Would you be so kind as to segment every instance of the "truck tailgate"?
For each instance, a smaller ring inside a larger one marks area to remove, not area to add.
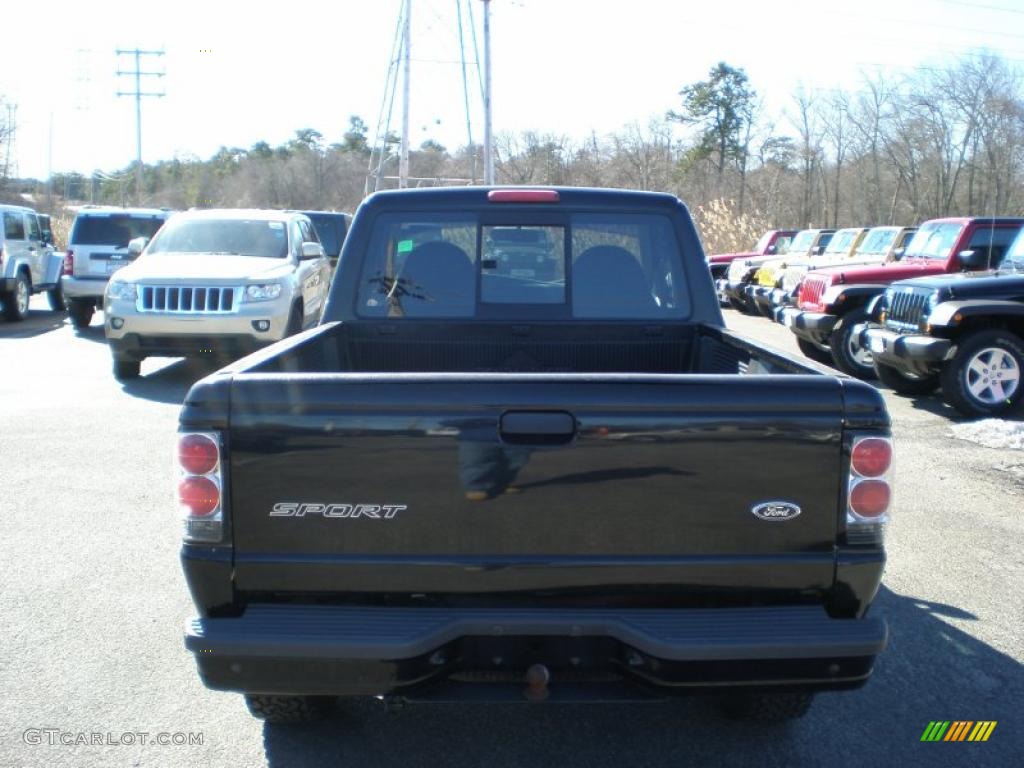
[[[832,585],[841,470],[842,386],[836,378],[818,375],[434,374],[236,374],[231,391],[228,492],[237,588],[243,591],[457,593],[661,585],[699,589],[823,590]],[[788,520],[759,519],[751,510],[773,500],[797,505],[801,514]]]

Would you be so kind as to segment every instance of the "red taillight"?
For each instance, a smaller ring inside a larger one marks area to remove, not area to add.
[[[859,525],[876,525],[887,521],[892,494],[892,490],[889,476],[893,455],[891,438],[871,435],[854,436],[850,448],[850,465],[847,498],[847,525],[849,531]]]
[[[851,454],[851,466],[856,473],[864,477],[874,478],[884,474],[890,467],[892,456],[892,448],[889,441],[881,438],[866,438],[858,441],[854,444]]]
[[[559,194],[556,190],[533,189],[498,189],[488,191],[488,201],[494,203],[514,202],[519,203],[546,203],[559,202]]]
[[[220,436],[213,432],[187,432],[179,434],[175,464],[177,484],[176,492],[178,507],[184,522],[184,539],[190,542],[216,543],[222,540],[223,512],[222,489],[224,485],[220,454]]]
[[[891,498],[891,487],[886,481],[872,479],[859,481],[851,489],[849,499],[849,505],[852,511],[860,517],[872,520],[878,519],[887,512]]]
[[[204,475],[212,472],[217,468],[219,460],[219,450],[217,445],[208,435],[198,434],[186,434],[179,439],[178,448],[178,458],[180,466],[188,473],[198,475]]]
[[[62,274],[69,275],[74,275],[74,255],[73,251],[69,249],[64,256]]]
[[[187,476],[178,483],[178,494],[179,502],[191,517],[208,517],[218,510],[220,505],[220,491],[216,483],[207,476]]]

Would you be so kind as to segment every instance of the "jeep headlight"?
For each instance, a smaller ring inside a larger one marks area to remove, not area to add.
[[[803,273],[795,269],[787,269],[782,278],[782,289],[788,292],[791,292],[796,289],[799,284]]]
[[[255,284],[247,286],[245,296],[247,301],[267,301],[276,299],[282,294],[282,287],[280,283],[269,283],[265,284]]]
[[[845,289],[845,285],[833,285],[825,290],[821,298],[821,304],[825,306],[829,306],[839,301],[843,300],[842,294]]]
[[[106,294],[109,299],[135,301],[137,297],[137,288],[136,284],[117,280],[112,280],[107,284]]]
[[[929,317],[932,312],[941,301],[941,296],[940,291],[935,290],[928,298],[923,309],[918,323],[919,329],[926,333],[930,333]]]

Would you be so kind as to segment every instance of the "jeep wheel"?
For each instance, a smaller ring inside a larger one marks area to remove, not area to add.
[[[1006,330],[990,329],[976,332],[961,341],[953,358],[946,363],[940,375],[944,399],[963,414],[976,417],[987,416],[991,417],[1009,414],[1020,408],[1024,393],[1024,339]]]
[[[22,321],[27,318],[30,298],[30,285],[27,277],[22,270],[15,276],[15,286],[13,290],[3,294],[3,314],[8,321]]]
[[[50,289],[47,294],[49,305],[52,311],[58,312],[62,312],[66,310],[66,305],[61,283],[58,281],[54,288]]]
[[[940,386],[939,375],[935,374],[924,376],[918,376],[906,373],[895,367],[876,361],[874,361],[874,369],[877,377],[881,383],[900,394],[910,396],[931,394]]]
[[[860,345],[853,331],[857,325],[864,322],[867,318],[866,311],[862,308],[850,312],[843,316],[836,328],[832,330],[829,340],[834,367],[847,374],[862,379],[871,379],[875,377],[875,370],[873,366],[871,353],[868,349]]]
[[[92,319],[95,309],[94,305],[91,300],[71,299],[68,302],[68,311],[72,326],[75,330],[80,330],[88,327]]]
[[[113,362],[113,374],[115,379],[119,381],[131,380],[140,377],[141,361],[137,360],[119,360],[115,359]]]
[[[834,366],[831,353],[825,350],[808,340],[797,337],[796,341],[801,352],[808,358],[814,361],[831,367]]]
[[[723,701],[723,711],[729,717],[734,719],[767,722],[780,722],[803,717],[808,711],[813,701],[814,693],[787,693],[785,694],[752,694],[729,697]]]
[[[245,694],[245,702],[251,715],[268,723],[285,724],[295,724],[309,722],[320,718],[329,708],[333,700],[331,697],[317,696],[293,696]]]
[[[297,334],[303,330],[303,311],[301,305],[295,304],[292,308],[286,328],[285,335],[290,336]]]

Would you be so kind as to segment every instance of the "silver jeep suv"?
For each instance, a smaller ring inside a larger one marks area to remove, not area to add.
[[[152,237],[171,213],[166,209],[122,208],[107,206],[84,206],[76,215],[68,240],[68,248],[64,258],[62,288],[71,322],[75,329],[83,329],[89,325],[96,309],[102,307],[104,290],[108,280],[115,272],[131,263],[136,254],[130,254],[128,247],[130,241],[138,237]]]
[[[129,251],[142,254],[130,265],[117,272],[107,286],[104,305],[106,337],[112,350],[114,376],[120,380],[139,376],[141,360],[149,356],[203,356],[234,357],[279,340],[317,322],[329,288],[331,267],[308,216],[291,212],[223,209],[191,211],[174,215],[147,245],[142,237],[132,241]]]

